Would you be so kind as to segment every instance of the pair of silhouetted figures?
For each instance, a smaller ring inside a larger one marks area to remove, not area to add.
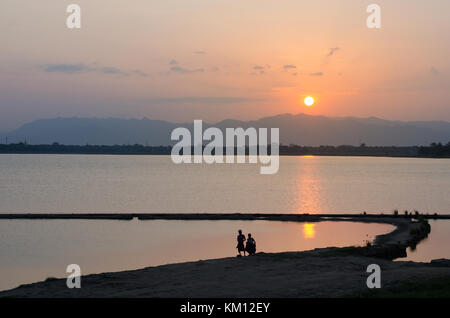
[[[239,253],[238,257],[242,257],[241,252],[243,252],[245,257],[247,251],[248,255],[252,255],[256,253],[256,242],[249,232],[248,237],[246,240],[245,235],[242,234],[242,230],[238,230],[237,243],[238,241],[237,248]],[[246,241],[246,245],[244,247],[244,245],[245,240]]]

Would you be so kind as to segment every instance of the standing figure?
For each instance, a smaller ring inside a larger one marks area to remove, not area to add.
[[[244,256],[245,256],[245,252],[244,241],[246,240],[245,235],[242,234],[242,230],[240,230],[238,231],[237,242],[238,242],[237,247],[239,253],[238,257],[242,257],[241,252],[244,252]]]

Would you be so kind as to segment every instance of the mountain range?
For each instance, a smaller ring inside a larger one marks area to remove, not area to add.
[[[428,145],[433,142],[439,142],[446,143],[450,141],[450,122],[440,121],[393,121],[372,117],[367,118],[349,117],[336,117],[314,116],[299,113],[295,115],[291,114],[282,114],[251,121],[242,121],[229,119],[214,123],[203,123],[203,129],[213,126],[221,129],[241,127],[245,129],[249,127],[262,128],[280,128],[280,143],[285,144],[295,144],[308,146],[331,145],[358,145],[362,143],[372,146],[401,146]],[[140,144],[152,146],[167,145],[175,143],[170,140],[171,131],[178,127],[185,127],[192,130],[193,122],[187,123],[174,123],[166,121],[148,119],[90,118],[71,117],[67,118],[40,119],[23,125],[15,130],[0,134],[1,142],[5,141],[6,135],[9,142],[21,142],[25,141],[30,144],[50,144],[56,142],[69,145],[83,145],[88,144],[105,145]]]

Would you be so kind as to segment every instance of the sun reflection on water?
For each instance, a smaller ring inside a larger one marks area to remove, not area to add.
[[[305,239],[311,239],[315,237],[316,233],[315,226],[317,224],[305,223],[303,226],[303,235]]]
[[[300,213],[309,213],[313,214],[322,213],[323,198],[322,197],[322,187],[320,179],[318,176],[319,172],[318,161],[313,158],[304,156],[301,160],[299,167],[297,171],[296,182],[298,194],[296,200],[296,210]]]

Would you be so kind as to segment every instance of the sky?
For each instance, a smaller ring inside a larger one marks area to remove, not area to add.
[[[198,119],[213,122],[229,118],[247,120],[284,113],[336,116],[378,117],[395,120],[450,120],[450,10],[450,0],[423,1],[419,0],[324,0],[320,1],[306,0],[167,0],[163,1],[75,0],[1,0],[0,8],[0,131],[11,130],[36,119],[73,116],[92,117],[148,118],[182,122]],[[71,2],[81,6],[81,29],[68,29],[66,8]],[[381,29],[368,29],[366,7],[372,3],[380,4],[381,11]],[[314,107],[306,107],[302,100],[309,95],[315,98]]]

